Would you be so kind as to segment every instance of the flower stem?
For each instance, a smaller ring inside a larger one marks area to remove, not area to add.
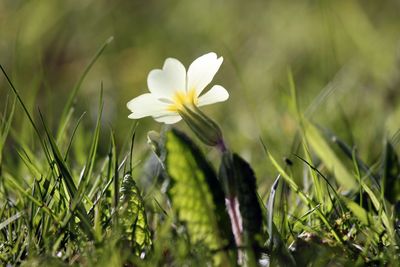
[[[241,248],[243,244],[242,239],[242,220],[239,209],[239,204],[238,200],[236,196],[230,196],[226,198],[225,197],[225,202],[228,212],[232,225],[232,229],[237,249],[238,247],[238,264],[241,264],[243,260],[243,256],[242,252],[240,248]]]
[[[220,140],[217,143],[215,147],[219,150],[221,154],[223,154],[227,152],[228,150],[227,146],[226,145],[222,136],[221,136]]]

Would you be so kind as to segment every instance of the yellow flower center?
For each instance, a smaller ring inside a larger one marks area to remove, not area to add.
[[[173,100],[173,104],[169,105],[168,108],[169,111],[177,112],[178,110],[182,110],[184,106],[197,105],[198,100],[197,98],[195,89],[191,89],[187,92],[183,91],[177,91],[173,97],[172,100]]]

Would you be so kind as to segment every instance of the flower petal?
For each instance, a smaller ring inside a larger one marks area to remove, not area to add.
[[[154,117],[154,119],[158,122],[162,122],[166,124],[172,124],[176,123],[182,119],[176,112],[176,114],[170,113],[172,114],[160,116],[158,117]]]
[[[219,59],[215,53],[211,52],[200,57],[193,61],[191,65],[189,66],[187,78],[188,80],[188,85],[187,90],[195,89],[198,97],[205,87],[210,83],[223,62],[223,58],[221,56]]]
[[[202,106],[224,101],[228,99],[229,98],[229,94],[225,88],[219,85],[214,85],[211,89],[204,94],[199,97],[197,105]]]
[[[162,97],[168,98],[172,97],[177,90],[185,91],[186,79],[186,70],[182,63],[176,59],[172,58],[167,58],[164,63],[163,69],[156,69],[151,71],[148,76],[147,80],[149,91],[157,96]]]
[[[132,119],[137,119],[148,116],[159,116],[163,115],[168,114],[168,110],[167,109],[168,105],[167,104],[160,101],[154,97],[155,96],[149,93],[148,93],[139,96],[129,101],[127,104],[128,109],[133,113],[128,116],[128,117]]]

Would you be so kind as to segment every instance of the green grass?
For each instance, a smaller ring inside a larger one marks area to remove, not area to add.
[[[398,30],[400,22],[398,1],[281,1],[179,1],[125,1],[87,0],[83,6],[78,1],[46,0],[18,1],[0,1],[0,144],[0,265],[47,266],[236,266],[239,258],[245,266],[382,266],[397,266],[400,259],[400,172],[399,149],[400,131]],[[213,50],[225,59],[214,83],[223,85],[230,93],[229,101],[201,110],[219,123],[230,151],[224,154],[203,144],[183,122],[171,128],[154,123],[151,118],[133,122],[127,119],[126,101],[146,91],[146,76],[151,69],[159,68],[166,57],[177,57],[187,66],[195,57]],[[241,220],[243,228],[239,237],[234,235],[239,225],[233,220]]]
[[[395,266],[399,256],[398,211],[400,164],[393,141],[386,140],[378,159],[370,164],[365,163],[355,149],[331,133],[325,133],[312,124],[298,106],[293,78],[289,74],[289,83],[300,136],[292,152],[295,158],[281,162],[267,148],[263,140],[266,164],[271,164],[279,176],[271,188],[269,197],[260,197],[257,192],[254,173],[250,166],[237,155],[223,159],[220,174],[214,171],[218,164],[210,164],[196,143],[177,130],[166,130],[158,140],[152,140],[155,154],[146,158],[135,154],[134,142],[137,127],[132,128],[130,141],[118,147],[112,129],[109,142],[101,142],[101,120],[104,101],[101,82],[96,124],[90,135],[79,130],[83,116],[74,115],[72,104],[82,81],[92,65],[92,61],[67,101],[61,119],[50,129],[42,111],[31,112],[2,66],[1,68],[15,97],[7,99],[1,122],[1,186],[0,259],[2,264],[49,265],[119,266],[128,265],[150,266],[161,265],[212,265],[235,266],[238,261],[251,267],[268,260],[272,265],[289,266],[323,266],[378,265]],[[239,215],[243,227],[240,246],[235,245],[234,228],[228,216],[231,206],[225,207],[224,197],[239,202]],[[16,112],[23,112],[29,121],[24,132],[34,128],[33,147],[18,139],[22,132],[13,131],[12,123]],[[81,153],[87,157],[81,166],[70,152],[75,143],[81,144]],[[97,152],[102,145],[109,152],[104,154]],[[146,172],[149,182],[139,179]],[[229,187],[224,187],[224,182],[229,181]],[[33,118],[39,114],[39,122]]]

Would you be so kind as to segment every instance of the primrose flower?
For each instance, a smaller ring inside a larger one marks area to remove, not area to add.
[[[163,68],[153,70],[148,74],[147,82],[150,93],[143,94],[133,99],[127,103],[128,109],[132,112],[128,117],[132,119],[137,119],[149,116],[152,116],[156,121],[171,124],[178,122],[183,118],[191,126],[187,120],[201,113],[197,107],[203,106],[227,100],[229,95],[226,89],[219,85],[215,85],[205,93],[201,94],[211,81],[223,62],[223,58],[219,57],[214,53],[208,53],[194,60],[187,70],[179,60],[172,58],[167,58],[164,63]]]

